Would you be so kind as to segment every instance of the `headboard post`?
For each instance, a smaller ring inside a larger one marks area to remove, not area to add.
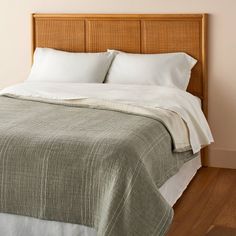
[[[202,69],[203,91],[203,95],[202,104],[204,113],[207,118],[208,116],[208,16],[207,14],[203,14],[202,23],[202,63]]]
[[[202,60],[203,58],[202,65],[202,79],[203,87],[202,85],[203,94],[203,98],[201,99],[202,103],[202,109],[207,119],[208,117],[208,16],[207,14],[203,14],[202,21]],[[207,166],[207,161],[209,150],[209,149],[210,148],[206,147],[201,150],[201,158],[202,164],[203,166]]]

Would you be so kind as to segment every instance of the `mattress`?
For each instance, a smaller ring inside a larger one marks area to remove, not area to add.
[[[0,213],[0,235],[17,236],[75,236],[96,236],[96,233],[94,229],[82,225],[78,225],[58,222],[42,220],[37,219],[29,217]],[[201,165],[200,155],[195,158],[185,163],[181,168],[178,173],[173,176],[169,179],[160,187],[160,191],[163,196],[172,207],[180,197],[194,176]]]

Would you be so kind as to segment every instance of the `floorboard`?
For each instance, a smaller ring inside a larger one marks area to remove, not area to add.
[[[183,195],[174,207],[175,214],[173,223],[167,236],[198,236],[213,235],[232,236],[230,235],[236,236],[236,170],[215,168],[201,168]]]

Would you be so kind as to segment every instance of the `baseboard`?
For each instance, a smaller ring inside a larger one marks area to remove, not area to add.
[[[204,164],[211,167],[216,167],[225,168],[236,169],[236,150],[229,150],[215,149],[211,149],[210,147],[209,152],[209,154],[207,160],[204,161]]]

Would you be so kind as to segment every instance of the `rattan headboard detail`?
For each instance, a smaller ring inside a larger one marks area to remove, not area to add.
[[[153,53],[176,52],[186,52],[198,60],[197,65],[193,68],[190,84],[187,90],[202,99],[203,111],[207,115],[207,28],[207,14],[185,14],[175,15],[171,14],[143,15],[136,15],[130,14],[122,15],[112,14],[108,15],[100,14],[33,14],[33,50],[37,47],[46,47],[75,52],[94,52],[105,51],[109,48],[135,53]]]

